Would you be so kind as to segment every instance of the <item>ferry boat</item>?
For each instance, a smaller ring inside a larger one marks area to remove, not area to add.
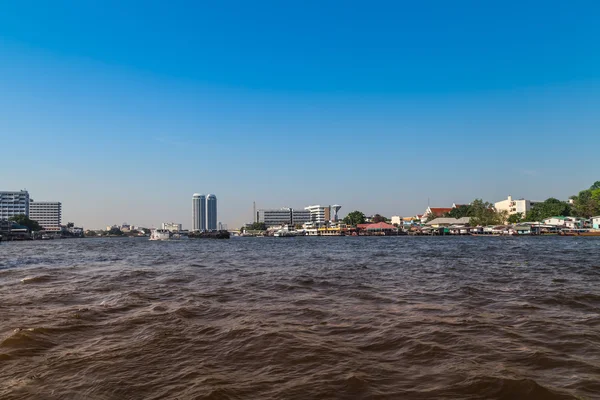
[[[600,236],[600,230],[592,229],[563,229],[560,233],[561,236]]]
[[[150,236],[149,240],[155,241],[158,240],[169,240],[171,237],[171,233],[169,230],[159,229],[153,229]]]

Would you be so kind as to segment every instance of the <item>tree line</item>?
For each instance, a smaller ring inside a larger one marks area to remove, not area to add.
[[[493,204],[479,199],[474,200],[471,204],[458,206],[443,216],[453,218],[471,217],[471,225],[492,225],[505,223],[505,221],[513,224],[523,222],[538,222],[555,216],[566,217],[570,216],[574,217],[587,218],[600,215],[600,181],[597,181],[588,189],[580,191],[578,195],[571,196],[572,203],[559,200],[555,198],[549,198],[542,202],[534,204],[527,214],[518,213],[510,215],[506,212],[496,210]]]

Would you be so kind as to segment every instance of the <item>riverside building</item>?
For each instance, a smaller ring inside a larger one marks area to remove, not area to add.
[[[29,208],[29,218],[32,220],[37,221],[42,228],[47,231],[61,231],[62,209],[62,204],[59,202],[55,202],[37,201],[31,200]]]
[[[507,211],[509,215],[520,213],[525,216],[537,202],[529,200],[523,199],[514,199],[509,195],[507,199],[495,203],[495,207],[497,211]]]
[[[30,199],[28,191],[0,191],[0,220],[6,220],[14,216],[23,214],[24,215],[29,216],[30,212]]]
[[[310,212],[311,211],[288,208],[283,208],[279,209],[262,209],[257,211],[257,222],[263,223],[268,227],[287,225],[302,225],[307,222],[311,221]]]
[[[305,207],[305,210],[309,211],[311,221],[318,226],[322,226],[329,222],[336,222],[339,220],[338,215],[339,210],[341,209],[341,205],[332,205],[328,206],[315,205],[311,206]]]
[[[177,233],[178,232],[182,231],[182,224],[178,224],[173,222],[163,222],[161,225],[161,229],[164,230],[166,230]]]

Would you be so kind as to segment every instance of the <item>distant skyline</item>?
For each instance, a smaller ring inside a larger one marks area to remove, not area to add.
[[[303,207],[313,204],[341,204],[340,216],[357,209],[369,214],[414,215],[428,207],[467,203],[477,197],[494,203],[509,196],[541,200],[551,197],[565,199],[599,180],[600,116],[600,3],[589,1],[502,2],[494,5],[473,1],[388,2],[308,1],[292,5],[286,2],[156,2],[108,1],[99,2],[61,1],[6,2],[0,14],[0,134],[1,154],[0,190],[28,190],[35,201],[62,201],[63,219],[91,229],[124,222],[157,227],[170,220],[192,228],[191,196],[207,187],[218,196],[218,219],[232,229],[252,220],[253,200],[258,208]]]

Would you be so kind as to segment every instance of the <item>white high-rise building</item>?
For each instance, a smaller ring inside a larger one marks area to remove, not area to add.
[[[0,191],[0,220],[6,220],[14,216],[23,214],[24,215],[29,216],[30,210],[30,199],[28,191]]]
[[[209,194],[206,200],[207,222],[207,231],[217,231],[217,197],[213,194]]]
[[[206,196],[202,194],[193,194],[193,231],[202,231],[206,230],[207,213],[206,212]]]
[[[29,208],[29,218],[32,220],[37,221],[42,228],[47,231],[61,231],[62,209],[62,204],[59,202],[48,202],[42,201],[42,202],[31,200]]]
[[[323,225],[328,222],[338,222],[338,213],[342,206],[338,205],[325,206],[317,205],[309,206],[304,208],[310,212],[310,218],[312,222],[319,226]]]

